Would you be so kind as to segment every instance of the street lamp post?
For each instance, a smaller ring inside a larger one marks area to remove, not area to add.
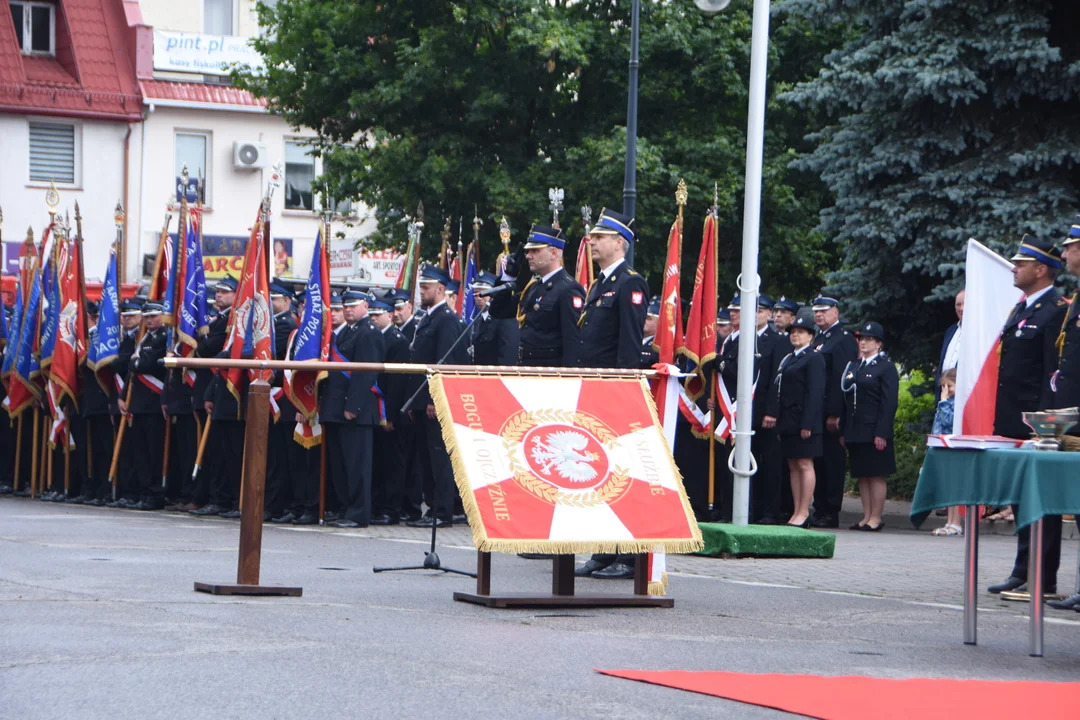
[[[627,140],[624,177],[623,214],[631,218],[635,218],[636,206],[636,155],[637,133],[638,80],[639,68],[639,34],[640,0],[633,0],[631,15],[631,40],[629,70],[627,120],[626,126]],[[632,266],[634,258],[634,244],[631,242],[625,261]]]

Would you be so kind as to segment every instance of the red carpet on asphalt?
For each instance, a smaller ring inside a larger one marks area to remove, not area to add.
[[[1008,708],[1023,708],[1021,715],[1033,718],[1062,716],[1080,707],[1080,683],[1070,683],[913,678],[909,679],[888,679],[854,676],[822,676],[699,671],[598,670],[602,674],[700,693],[825,720],[908,720],[913,717],[995,717]]]

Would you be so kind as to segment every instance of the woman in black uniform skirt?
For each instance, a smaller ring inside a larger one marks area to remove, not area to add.
[[[848,451],[851,475],[857,479],[864,512],[862,520],[849,527],[853,530],[878,531],[884,527],[882,513],[886,495],[886,477],[896,471],[893,443],[893,430],[898,401],[898,373],[894,364],[882,351],[884,335],[883,327],[877,322],[867,322],[855,334],[858,340],[860,359],[848,364],[841,378],[841,388],[844,392],[846,410],[841,419],[842,440]]]
[[[809,527],[809,506],[813,497],[816,480],[813,459],[822,455],[823,401],[825,385],[825,362],[821,356],[809,348],[815,333],[815,326],[811,318],[804,316],[797,319],[789,328],[789,338],[796,349],[781,360],[768,400],[766,414],[763,420],[763,428],[775,428],[780,438],[782,452],[788,463],[795,510],[787,524],[802,527]]]

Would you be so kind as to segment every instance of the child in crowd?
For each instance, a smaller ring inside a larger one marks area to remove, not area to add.
[[[932,434],[952,434],[954,430],[954,419],[956,380],[956,369],[952,368],[944,372],[940,379],[940,395],[941,399],[938,403],[932,427]],[[948,507],[946,526],[931,531],[934,536],[959,536],[963,534],[961,523],[961,507],[956,507]]]

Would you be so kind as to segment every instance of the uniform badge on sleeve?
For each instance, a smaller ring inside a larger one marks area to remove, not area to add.
[[[639,305],[643,303],[644,299],[644,293],[636,291],[631,293],[631,302],[635,305]]]
[[[583,299],[574,295],[572,298],[572,305],[574,309],[581,309],[583,306]]]

